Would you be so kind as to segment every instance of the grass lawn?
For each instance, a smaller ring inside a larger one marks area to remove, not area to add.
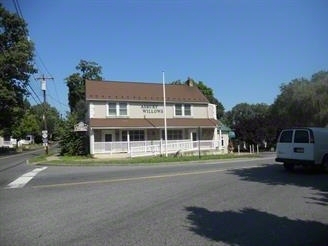
[[[228,159],[239,158],[250,158],[258,157],[258,155],[246,153],[247,154],[236,154],[231,154],[209,155],[202,155],[199,159],[199,156],[177,156],[179,157],[170,156],[166,157],[162,156],[140,157],[119,159],[98,159],[90,157],[80,156],[63,156],[51,155],[47,156],[45,155],[34,158],[28,161],[32,164],[62,166],[93,166],[116,165],[153,165],[167,163],[178,163],[182,162],[203,161]]]

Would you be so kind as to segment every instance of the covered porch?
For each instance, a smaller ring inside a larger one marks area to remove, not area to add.
[[[194,119],[192,126],[190,121],[175,121],[174,127],[168,120],[167,135],[167,142],[165,139],[165,131],[163,125],[163,120],[157,119],[152,121],[147,119],[135,128],[126,124],[127,122],[137,124],[138,122],[134,120],[121,120],[119,123],[118,119],[102,119],[98,121],[90,122],[90,152],[93,156],[98,157],[106,156],[113,157],[130,157],[168,154],[177,153],[181,153],[189,151],[206,150],[221,150],[220,142],[217,134],[216,121],[205,119]]]

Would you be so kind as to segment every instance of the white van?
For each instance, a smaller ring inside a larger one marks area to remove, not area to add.
[[[283,162],[284,166],[287,170],[293,170],[295,165],[301,165],[306,166],[313,165],[317,166],[319,165],[323,167],[327,172],[328,168],[328,128],[319,128],[310,127],[306,128],[294,128],[286,129],[282,130],[279,136],[276,149],[277,155],[275,160],[278,162]]]

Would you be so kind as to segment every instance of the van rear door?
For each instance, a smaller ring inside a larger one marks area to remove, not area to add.
[[[313,160],[314,141],[312,132],[308,129],[296,129],[294,135],[293,141],[294,143],[292,147],[293,159],[300,160]]]
[[[280,159],[291,159],[292,147],[293,134],[293,130],[291,129],[287,129],[289,130],[283,130],[280,135],[278,140],[277,147],[277,158]]]

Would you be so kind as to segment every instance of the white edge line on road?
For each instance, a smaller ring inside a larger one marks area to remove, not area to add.
[[[17,188],[21,188],[23,187],[40,172],[46,169],[48,167],[40,167],[42,168],[37,168],[23,175],[15,180],[9,184],[8,184],[6,188],[10,189]]]

